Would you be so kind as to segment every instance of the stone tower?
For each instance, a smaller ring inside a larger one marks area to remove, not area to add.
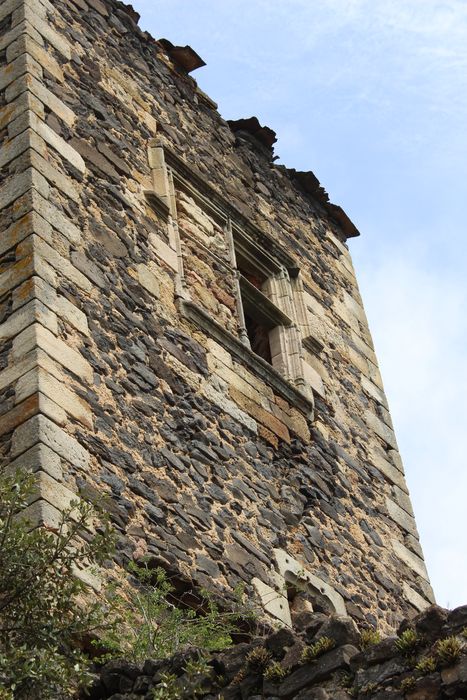
[[[109,494],[107,505],[118,533],[117,563],[146,554],[183,582],[209,587],[228,597],[240,581],[272,616],[288,623],[301,605],[348,614],[358,621],[388,628],[433,600],[382,383],[346,241],[359,233],[341,208],[331,203],[312,172],[297,172],[273,164],[274,133],[254,118],[226,123],[189,73],[204,63],[192,49],[156,40],[138,28],[136,12],[116,0],[4,0],[0,3],[1,89],[0,386],[0,453],[2,464],[37,472],[37,499],[28,507],[32,516],[51,525],[72,498]]]

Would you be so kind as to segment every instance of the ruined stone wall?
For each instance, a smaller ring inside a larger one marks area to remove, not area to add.
[[[296,634],[284,628],[264,638],[236,645],[222,653],[209,655],[197,674],[186,673],[188,661],[198,657],[194,649],[179,652],[169,659],[146,661],[141,667],[118,658],[98,670],[98,675],[89,692],[90,700],[152,698],[155,690],[160,688],[169,673],[172,677],[171,697],[188,698],[198,697],[207,700],[276,700],[280,698],[291,700],[441,700],[467,698],[467,648],[465,643],[467,612],[466,605],[450,611],[432,605],[410,622],[402,621],[398,635],[382,639],[362,637],[352,619],[335,616],[328,617],[318,613],[304,613],[297,619]]]
[[[379,371],[345,238],[355,232],[341,210],[329,204],[311,174],[298,174],[274,164],[264,131],[227,125],[167,44],[158,43],[137,27],[135,13],[116,1],[89,0],[4,0],[0,5],[1,109],[0,366],[0,453],[4,465],[23,466],[38,472],[38,496],[30,512],[51,524],[76,494],[86,498],[109,493],[108,509],[119,534],[117,563],[147,554],[172,572],[228,595],[240,581],[278,618],[289,621],[289,603],[283,594],[286,583],[300,580],[318,606],[348,613],[358,621],[388,628],[433,600]],[[239,305],[239,281],[234,256],[244,252],[264,258],[273,271],[263,286],[264,295],[291,321],[271,334],[272,367],[247,349]]]

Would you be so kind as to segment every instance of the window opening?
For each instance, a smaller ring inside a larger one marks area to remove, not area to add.
[[[334,605],[327,595],[307,581],[298,577],[291,572],[287,571],[285,577],[287,596],[292,617],[306,610],[312,612],[316,612],[323,613],[327,615],[336,613],[336,609]]]
[[[250,347],[253,352],[273,366],[273,356],[271,344],[271,331],[280,326],[287,326],[291,325],[291,319],[278,308],[270,299],[267,290],[277,270],[271,270],[267,256],[262,251],[254,249],[247,250],[237,241],[233,241],[235,252],[235,259],[239,282],[239,290],[245,330]]]
[[[244,316],[247,335],[250,342],[251,350],[272,365],[272,356],[269,335],[271,328],[262,324],[256,319],[245,311]]]

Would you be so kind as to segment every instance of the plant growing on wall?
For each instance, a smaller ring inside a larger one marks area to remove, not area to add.
[[[164,570],[160,568],[152,569],[143,561],[141,564],[131,563],[129,569],[134,585],[130,593],[125,586],[114,587],[108,591],[108,604],[119,623],[111,626],[102,639],[102,645],[109,650],[108,657],[122,655],[137,663],[149,658],[165,659],[178,651],[193,647],[202,651],[223,650],[232,644],[231,636],[240,620],[253,617],[253,613],[245,608],[240,599],[242,592],[238,591],[238,608],[227,612],[221,611],[209,592],[203,590],[198,597],[199,603],[198,607],[188,607],[181,605],[173,595],[173,588]]]
[[[102,613],[99,603],[85,603],[86,585],[74,574],[76,570],[100,565],[112,549],[112,538],[108,524],[101,525],[99,532],[89,532],[96,511],[91,505],[76,501],[63,513],[56,528],[36,527],[22,514],[35,495],[34,476],[18,473],[0,478],[0,682],[2,700],[37,700],[67,697],[88,681],[88,660],[78,647],[78,642],[102,625]]]

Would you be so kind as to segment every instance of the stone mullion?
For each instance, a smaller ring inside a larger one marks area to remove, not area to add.
[[[84,175],[86,168],[82,157],[45,123],[45,106],[71,127],[76,119],[74,113],[44,85],[43,70],[59,82],[63,81],[62,67],[44,47],[45,42],[69,61],[72,52],[69,42],[57,33],[49,17],[56,9],[46,0],[7,0],[0,7],[0,21],[11,15],[11,25],[0,37],[0,46],[6,50],[7,65],[0,71],[0,89],[4,91],[5,105],[0,112],[0,126],[7,129],[8,136],[0,154],[0,166],[9,172],[0,185],[0,214],[6,223],[0,242],[0,256],[8,255],[9,264],[0,272],[0,295],[9,301],[9,314],[0,325],[0,343],[8,348],[7,365],[0,372],[0,389],[7,392],[9,409],[0,416],[0,435],[11,436],[9,452],[4,455],[4,468],[24,468],[37,474],[37,495],[28,512],[37,521],[56,524],[60,513],[76,496],[63,482],[64,469],[67,462],[80,469],[88,467],[89,454],[68,431],[75,422],[92,430],[92,416],[89,407],[72,388],[69,375],[84,386],[92,380],[92,368],[77,350],[59,337],[58,318],[62,319],[83,335],[89,334],[85,314],[57,292],[59,277],[69,278],[83,293],[91,294],[94,286],[70,261],[66,245],[57,250],[56,237],[74,245],[80,242],[81,231],[53,202],[51,196],[54,192],[79,203],[79,194],[73,180],[54,164],[49,157],[53,151]]]
[[[299,330],[290,277],[285,269],[277,275],[272,276],[267,280],[265,289],[271,301],[293,321],[292,326],[279,326],[270,331],[270,338],[273,366],[284,374],[286,378],[299,388],[305,391],[306,387],[303,370],[303,357],[301,343],[301,335]]]
[[[161,199],[167,210],[167,232],[170,248],[176,253],[177,267],[175,282],[175,294],[178,299],[190,300],[190,295],[185,276],[183,256],[178,221],[175,190],[173,174],[171,170],[167,165],[165,159],[164,148],[156,138],[150,141],[148,149],[148,159],[151,170],[153,192],[160,201]]]
[[[240,273],[237,267],[237,264],[231,219],[228,216],[225,227],[225,233],[227,248],[228,249],[230,262],[234,277],[234,292],[236,309],[237,313],[238,331],[241,342],[247,347],[251,348],[250,342],[247,331],[241,293],[240,280]]]

